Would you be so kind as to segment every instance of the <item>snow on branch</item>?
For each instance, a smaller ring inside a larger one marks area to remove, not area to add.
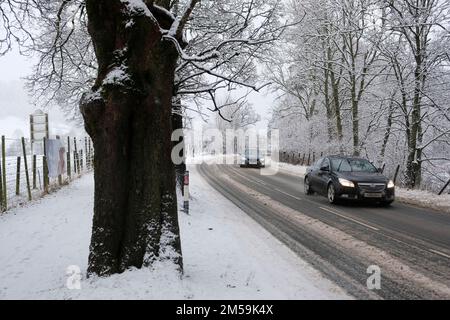
[[[169,35],[175,38],[180,39],[182,38],[182,34],[185,27],[195,7],[200,1],[201,0],[190,0],[190,1],[189,5],[187,5],[183,13],[179,18],[175,19],[175,20],[169,32]]]

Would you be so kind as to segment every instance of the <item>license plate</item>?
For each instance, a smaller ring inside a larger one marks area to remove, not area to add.
[[[381,193],[365,193],[364,196],[366,198],[382,198],[383,194]]]

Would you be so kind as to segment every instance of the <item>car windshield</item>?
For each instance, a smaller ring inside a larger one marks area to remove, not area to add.
[[[361,159],[332,159],[332,167],[333,171],[340,172],[360,172],[375,173],[378,171],[377,170],[374,165],[369,162],[369,161]]]
[[[251,150],[246,150],[245,154],[248,158],[248,156],[254,157],[262,155],[261,154],[261,152],[256,149],[249,149]]]

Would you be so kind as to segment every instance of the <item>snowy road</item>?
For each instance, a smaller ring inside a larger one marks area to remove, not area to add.
[[[350,204],[335,206],[330,206],[325,198],[304,195],[301,176],[281,172],[274,176],[261,176],[258,169],[242,169],[236,166],[201,164],[199,170],[211,185],[246,212],[276,237],[285,243],[296,253],[357,298],[382,299],[429,299],[450,298],[450,215],[396,203],[390,208],[382,208],[374,206]],[[381,268],[381,290],[371,290],[367,289],[367,268],[374,265]]]

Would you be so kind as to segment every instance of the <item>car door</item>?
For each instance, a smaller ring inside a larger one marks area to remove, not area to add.
[[[311,171],[308,176],[309,178],[310,188],[314,191],[319,192],[319,176],[318,176],[320,169],[321,164],[323,160],[324,159],[320,159],[311,167]]]
[[[328,182],[330,178],[331,170],[331,164],[329,159],[325,158],[322,162],[320,166],[318,171],[317,178],[318,192],[322,194],[326,194],[327,192]],[[323,170],[321,169],[325,168],[328,170]]]

